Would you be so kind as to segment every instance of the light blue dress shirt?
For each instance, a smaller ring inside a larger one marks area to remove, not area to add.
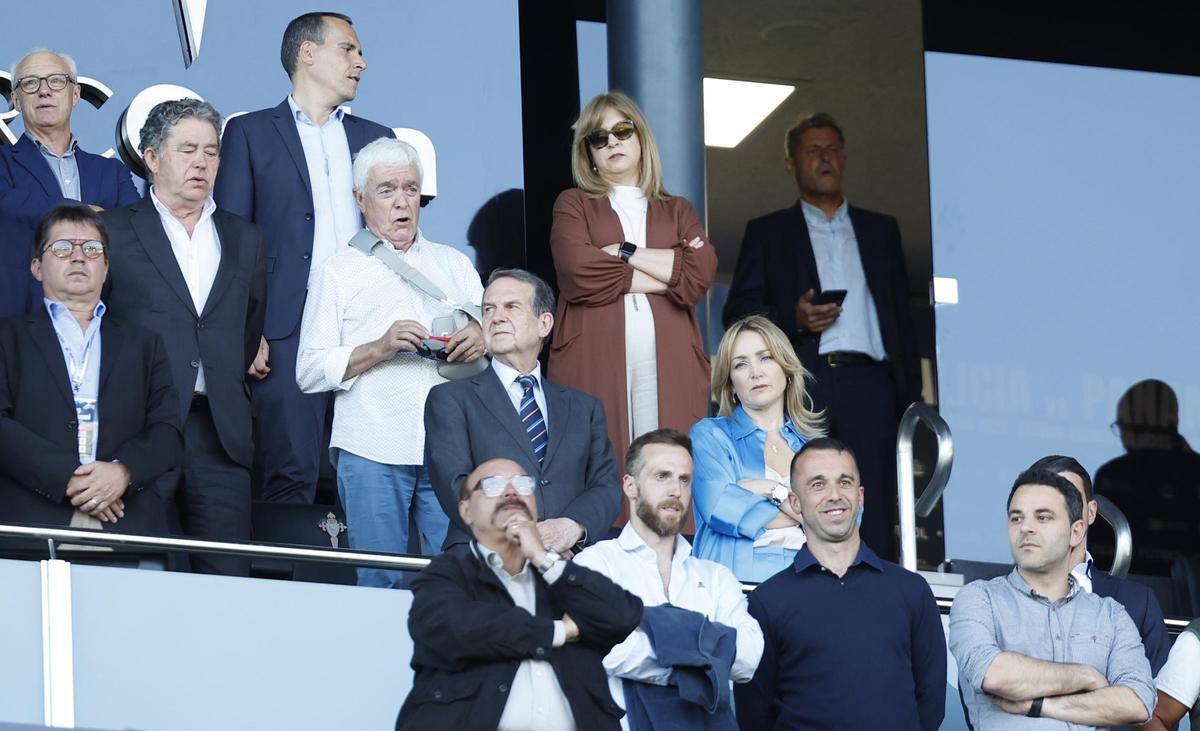
[[[72,390],[76,398],[98,400],[101,349],[100,326],[106,307],[103,302],[98,302],[93,312],[93,316],[86,331],[82,330],[66,306],[58,302],[43,298],[61,348]],[[80,456],[80,463],[85,464],[95,461],[96,451],[100,433],[99,410],[97,405],[94,429],[95,433],[90,454]]]
[[[66,152],[60,156],[54,153],[39,140],[31,136],[30,138],[43,156],[59,184],[63,197],[75,200],[81,200],[79,173],[75,152],[78,142],[73,136]]]
[[[876,307],[865,277],[855,232],[848,211],[848,203],[844,200],[831,219],[827,219],[824,212],[805,201],[801,201],[822,290],[847,290],[847,295],[842,305],[843,311],[834,324],[820,334],[818,352],[822,354],[839,351],[857,351],[881,361],[886,359]]]
[[[763,479],[765,475],[764,448],[767,432],[758,427],[739,404],[730,417],[714,417],[701,420],[690,431],[694,460],[693,497],[696,528],[693,551],[696,556],[728,566],[741,581],[761,582],[791,564],[798,551],[776,546],[754,547],[753,543],[764,531],[765,525],[779,514],[778,508],[768,500],[736,484],[739,479]],[[798,451],[806,442],[788,418],[780,432],[791,451]]]

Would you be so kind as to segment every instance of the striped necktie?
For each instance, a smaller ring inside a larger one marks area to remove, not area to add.
[[[540,464],[543,460],[548,440],[546,424],[545,420],[535,398],[533,389],[537,379],[530,375],[521,375],[517,380],[523,388],[522,399],[519,410],[519,416],[525,430],[528,434],[533,451]]]

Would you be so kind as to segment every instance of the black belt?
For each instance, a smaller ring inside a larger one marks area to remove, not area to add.
[[[820,357],[829,367],[839,367],[873,365],[879,365],[882,361],[878,361],[863,353],[855,351],[835,351],[829,353],[821,354]]]
[[[191,399],[189,410],[209,410],[209,401],[207,395],[204,393],[194,392]]]

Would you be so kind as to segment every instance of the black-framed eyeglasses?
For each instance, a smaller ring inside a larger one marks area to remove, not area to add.
[[[57,73],[44,76],[27,76],[15,81],[14,86],[27,94],[34,94],[39,90],[44,80],[50,90],[56,91],[60,91],[66,88],[68,84],[75,82],[68,74]]]
[[[495,475],[482,478],[474,489],[482,491],[487,497],[492,498],[502,495],[510,483],[518,495],[533,495],[535,482],[534,478],[528,475],[520,475],[510,476]]]
[[[98,259],[105,255],[105,247],[102,242],[95,240],[71,239],[73,240],[61,239],[48,244],[43,248],[42,253],[49,252],[59,259],[65,259],[71,256],[75,247],[80,247],[83,255],[88,259]]]
[[[608,144],[610,134],[618,140],[628,140],[637,130],[636,126],[630,121],[623,121],[616,124],[610,129],[598,128],[594,129],[587,134],[586,139],[589,145],[594,149],[600,149],[604,147]]]

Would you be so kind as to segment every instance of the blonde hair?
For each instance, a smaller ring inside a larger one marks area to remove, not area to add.
[[[825,435],[824,412],[814,412],[811,397],[806,393],[805,385],[812,377],[802,364],[784,333],[768,319],[760,315],[750,315],[739,320],[729,327],[723,336],[711,363],[711,397],[718,405],[718,415],[727,417],[732,415],[737,399],[730,379],[734,342],[740,334],[748,331],[757,333],[762,337],[772,358],[781,368],[787,378],[784,406],[786,415],[790,418],[796,431],[807,440]]]
[[[636,103],[627,95],[619,91],[610,91],[594,97],[585,105],[572,128],[574,132],[571,164],[573,177],[577,187],[594,197],[606,195],[613,186],[600,176],[593,162],[591,149],[586,138],[589,133],[600,126],[600,121],[607,110],[612,109],[630,120],[636,129],[641,148],[639,187],[646,199],[660,199],[669,196],[663,182],[662,164],[656,141],[645,116]]]

